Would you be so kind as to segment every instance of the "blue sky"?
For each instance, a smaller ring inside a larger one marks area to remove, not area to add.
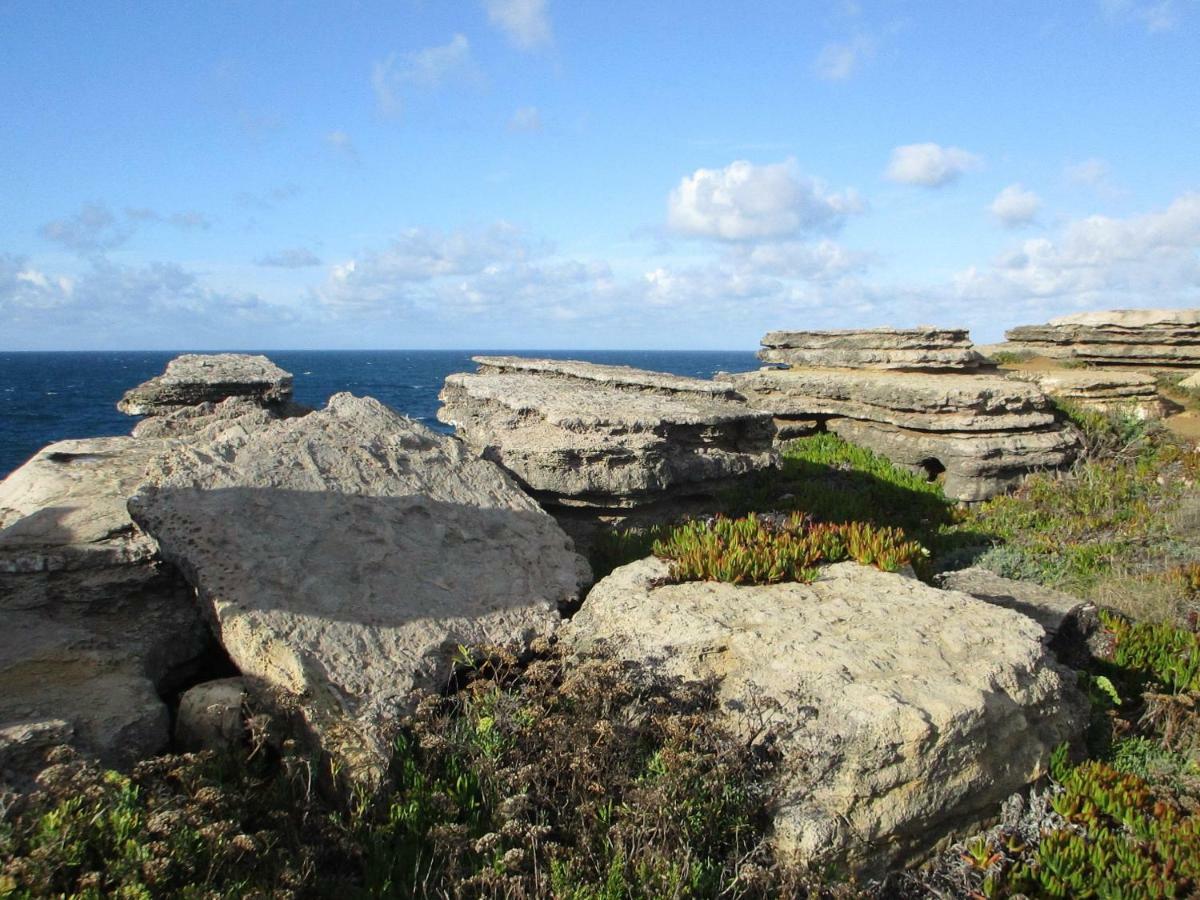
[[[555,0],[394,0],[388,3],[0,3],[0,349],[435,348],[753,348],[765,330],[921,324],[970,327],[977,342],[999,339],[1004,328],[1078,310],[1138,306],[1200,306],[1200,4],[1197,0],[1084,0],[1065,2],[586,2]]]

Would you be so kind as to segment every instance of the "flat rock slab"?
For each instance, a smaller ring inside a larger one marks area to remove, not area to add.
[[[796,368],[785,370],[763,370],[726,376],[753,407],[782,417],[843,416],[932,431],[1012,431],[1052,426],[1056,421],[1053,405],[1038,388],[1010,380],[998,375],[863,371],[818,368]]]
[[[1009,579],[981,567],[973,567],[944,573],[937,577],[937,584],[944,589],[966,593],[984,601],[1017,611],[1033,619],[1045,630],[1048,640],[1056,635],[1069,615],[1086,603],[1078,597],[1037,584]]]
[[[1086,700],[1077,692],[1073,675],[1048,658],[1041,627],[1027,617],[962,593],[938,590],[909,577],[848,563],[829,566],[812,585],[737,586],[719,583],[663,584],[668,565],[652,557],[618,569],[595,586],[580,611],[563,630],[564,638],[579,654],[593,653],[601,643],[618,656],[684,678],[716,677],[724,715],[748,738],[772,724],[780,727],[781,794],[774,822],[777,846],[811,863],[847,864],[853,869],[875,869],[928,849],[949,830],[970,827],[992,813],[997,803],[1042,775],[1053,747],[1076,736],[1087,718]]]
[[[117,405],[119,410],[131,415],[156,415],[205,402],[218,402],[230,397],[248,397],[261,404],[283,404],[292,396],[292,375],[277,366],[266,357],[241,354],[184,354],[170,361],[164,373],[126,392]]]
[[[375,400],[338,393],[320,412],[279,422],[244,439],[177,448],[162,463],[154,484],[129,501],[134,519],[158,540],[163,557],[175,564],[195,586],[227,652],[243,674],[294,695],[323,749],[346,763],[351,773],[368,780],[378,775],[388,756],[391,725],[408,704],[413,689],[444,686],[457,646],[489,643],[521,646],[558,628],[560,606],[576,599],[589,575],[559,527],[494,464],[474,457],[466,447],[392,411]]]
[[[634,506],[659,500],[667,493],[703,492],[718,483],[777,464],[770,413],[753,410],[733,394],[732,385],[633,369],[557,360],[525,360],[514,357],[479,357],[480,373],[450,375],[444,385],[438,419],[455,426],[457,433],[477,452],[502,465],[545,502],[606,507]]]
[[[1166,412],[1166,406],[1158,393],[1155,379],[1147,373],[1135,371],[1089,368],[1085,369],[1031,370],[1016,369],[1008,372],[1008,377],[1037,385],[1045,394],[1105,412],[1125,412],[1145,420],[1161,418]]]
[[[990,361],[974,350],[965,329],[939,329],[928,325],[909,329],[850,329],[819,331],[769,332],[762,340],[763,349],[757,355],[765,362],[798,367],[826,367],[910,370],[969,370],[991,365]]]
[[[1200,366],[1200,309],[1135,309],[1092,312],[1056,318],[1045,324],[1016,327],[1005,333],[1008,340],[1044,355],[1110,365],[1138,365],[1150,367]]]

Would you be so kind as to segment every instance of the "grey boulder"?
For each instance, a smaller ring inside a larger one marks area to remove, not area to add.
[[[292,393],[292,375],[277,366],[265,356],[226,353],[222,354],[185,354],[170,360],[164,373],[126,392],[118,404],[118,409],[130,415],[157,415],[206,402],[218,402],[230,397],[246,397],[264,405],[283,404],[290,400]]]

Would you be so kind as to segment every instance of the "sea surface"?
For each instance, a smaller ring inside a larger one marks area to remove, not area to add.
[[[0,479],[15,469],[45,445],[63,439],[128,434],[137,420],[119,412],[115,405],[126,390],[162,372],[167,362],[181,352],[0,352]],[[295,401],[311,406],[322,406],[331,394],[343,391],[371,396],[437,430],[451,430],[435,420],[439,393],[446,375],[476,370],[470,356],[504,351],[456,351],[264,351],[276,364],[293,373]],[[752,351],[520,351],[517,355],[578,359],[706,378],[719,371],[750,371],[759,365]]]

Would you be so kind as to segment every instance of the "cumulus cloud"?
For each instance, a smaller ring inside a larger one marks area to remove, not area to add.
[[[484,5],[490,22],[502,31],[515,46],[526,51],[552,42],[552,31],[547,8],[547,0],[484,0]]]
[[[1192,305],[1200,302],[1200,193],[1183,194],[1163,210],[1123,218],[1095,215],[1068,223],[1054,238],[1029,239],[1000,256],[985,268],[973,267],[959,274],[955,285],[961,295],[986,300],[1055,300],[1059,309],[1099,306]]]
[[[827,80],[844,80],[850,77],[868,60],[874,55],[876,47],[874,40],[865,36],[859,36],[849,41],[828,43],[821,49],[814,63],[814,69],[818,77]]]
[[[293,269],[317,266],[321,265],[321,260],[310,250],[306,248],[289,248],[273,253],[266,254],[257,258],[254,263],[261,266]]]
[[[513,114],[508,123],[508,129],[513,132],[523,132],[527,133],[538,132],[542,131],[542,122],[539,110],[532,106],[525,106],[517,109]]]
[[[47,222],[40,227],[39,232],[43,238],[59,244],[69,250],[83,254],[101,252],[113,249],[125,243],[133,233],[133,228],[127,223],[121,223],[107,206],[97,203],[85,203],[77,214]]]
[[[885,174],[888,179],[897,183],[934,188],[943,186],[956,180],[965,172],[978,168],[983,164],[980,156],[957,147],[945,147],[932,142],[898,146],[893,150]]]
[[[860,212],[865,206],[853,190],[840,193],[830,192],[818,181],[802,174],[793,160],[774,164],[756,165],[746,161],[736,161],[722,169],[699,169],[684,178],[668,197],[668,226],[679,234],[733,241],[791,236],[800,232],[837,228],[849,214]]]
[[[1006,227],[1017,227],[1032,222],[1041,207],[1041,200],[1035,192],[1025,189],[1020,183],[1014,183],[1001,190],[989,207],[993,215]]]
[[[403,106],[402,97],[404,89],[411,86],[427,89],[436,89],[451,81],[474,77],[475,68],[468,39],[463,34],[455,34],[447,44],[427,48],[401,56],[393,52],[386,60],[375,62],[372,67],[371,82],[379,110],[384,116],[399,116]]]

